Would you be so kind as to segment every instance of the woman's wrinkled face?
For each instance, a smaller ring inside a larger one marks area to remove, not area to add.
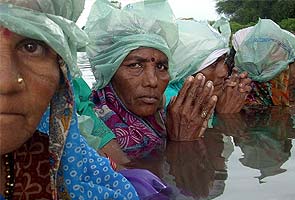
[[[222,90],[224,82],[228,75],[228,68],[226,64],[225,63],[225,56],[223,56],[219,58],[213,63],[209,66],[199,72],[203,73],[206,78],[206,81],[210,80],[213,82],[214,86],[214,90],[213,94],[217,95],[218,97],[222,94]]]
[[[145,117],[154,114],[160,106],[164,91],[166,88],[169,81],[168,64],[168,60],[165,54],[158,50],[151,48],[141,48],[131,51],[128,56],[124,60],[114,76],[111,81],[112,84],[116,93],[128,110],[141,117]]]
[[[60,76],[59,71],[59,67],[57,63],[57,54],[44,43],[39,41],[21,36],[12,32],[5,28],[0,26],[0,112],[0,155],[10,152],[16,149],[29,139],[33,134],[54,93],[58,86]]]

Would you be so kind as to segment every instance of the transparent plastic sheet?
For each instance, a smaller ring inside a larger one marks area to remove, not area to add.
[[[227,19],[222,17],[223,18],[221,18],[215,22],[212,26],[214,29],[218,30],[218,32],[223,36],[223,40],[224,39],[226,44],[229,44],[230,40],[229,42],[231,35],[231,30],[229,22]]]
[[[126,5],[123,9],[124,10],[130,12],[137,15],[137,16],[141,16],[148,19],[160,20],[163,22],[169,22],[174,21],[175,17],[173,12],[167,0],[146,0]],[[177,37],[177,35],[173,35],[173,34],[177,34],[177,32],[172,32],[171,35],[171,39],[174,40],[173,38]],[[169,35],[166,36],[169,37]]]
[[[84,115],[79,116],[78,114],[79,131],[80,130],[81,135],[83,135],[87,142],[89,146],[90,146],[95,149],[98,147],[101,141],[101,139],[92,135],[91,134],[93,130],[94,126],[94,122],[91,118],[91,117]]]
[[[89,44],[86,49],[94,75],[96,79],[96,88],[99,89],[104,87],[109,82],[124,59],[131,51],[140,47],[149,47],[157,49],[163,52],[168,58],[170,61],[171,55],[171,50],[173,50],[178,40],[178,31],[176,23],[174,23],[174,16],[169,5],[165,0],[141,2],[142,6],[136,6],[140,4],[129,5],[126,9],[121,10],[114,7],[102,0],[98,0],[94,4],[90,12],[85,28],[85,30],[89,36],[91,42]],[[151,15],[151,10],[154,10],[153,15]],[[164,12],[166,17],[162,17]]]
[[[176,20],[179,28],[179,42],[177,47],[173,55],[173,63],[171,67],[171,82],[177,82],[184,79],[189,76],[199,71],[202,64],[213,52],[217,52],[224,49],[223,54],[228,51],[228,43],[231,31],[230,30],[229,22],[222,18],[215,23],[214,28],[204,21],[186,20]],[[206,62],[207,66],[214,62],[218,57],[213,56],[211,60]],[[218,29],[223,32],[218,32]]]
[[[238,38],[238,40],[244,39],[238,42],[236,41],[234,42],[236,47],[235,64],[240,72],[245,71],[249,72],[249,76],[253,81],[264,82],[269,81],[286,69],[287,69],[289,63],[294,62],[295,58],[295,36],[292,34],[282,29],[275,23],[271,20],[267,19],[260,19],[258,23],[252,28],[245,30],[248,32],[242,38]],[[233,40],[240,35],[238,32],[233,36]],[[242,31],[239,32],[242,34]]]
[[[5,27],[14,32],[24,36],[45,42],[61,56],[68,65],[73,76],[78,76],[81,74],[77,66],[76,61],[77,57],[76,52],[77,49],[87,45],[88,37],[72,20],[76,20],[84,8],[84,0],[62,0],[64,1],[56,0],[25,0],[27,1],[19,0],[0,0],[0,25]]]

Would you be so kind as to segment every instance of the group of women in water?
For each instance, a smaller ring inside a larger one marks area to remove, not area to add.
[[[222,18],[212,25],[190,19],[175,20],[173,13],[167,1],[147,1],[131,4],[121,9],[104,0],[98,0],[93,4],[84,30],[79,29],[75,23],[84,8],[84,0],[46,0],[37,2],[33,0],[0,0],[0,142],[1,166],[0,199],[146,199],[168,188],[158,177],[146,170],[128,169],[124,166],[132,159],[142,157],[164,146],[167,141],[193,141],[202,138],[207,128],[212,126],[213,113],[237,113],[249,105],[282,105],[291,106],[294,102],[295,65],[295,36],[282,29],[271,20],[261,19],[255,26],[241,30],[233,35],[231,50],[230,39],[231,33],[228,21]],[[77,66],[77,51],[85,48],[96,82],[92,89],[85,83]]]

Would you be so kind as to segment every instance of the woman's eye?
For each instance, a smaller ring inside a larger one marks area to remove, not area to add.
[[[140,68],[143,66],[141,64],[137,63],[131,63],[133,64],[129,64],[126,66],[133,68]]]
[[[32,40],[23,40],[19,46],[20,50],[24,53],[29,54],[32,56],[40,56],[45,54],[47,49],[46,45],[38,41]]]
[[[167,65],[163,64],[160,64],[156,67],[161,71],[167,71],[168,69]]]
[[[215,69],[218,63],[216,60],[215,62],[210,65],[210,70],[211,70]],[[208,66],[208,68],[209,68],[209,67]]]

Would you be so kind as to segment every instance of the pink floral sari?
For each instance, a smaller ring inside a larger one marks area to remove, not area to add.
[[[94,109],[97,116],[101,118],[110,129],[115,133],[117,141],[124,152],[128,154],[129,157],[133,158],[140,157],[144,156],[149,153],[153,150],[158,148],[165,144],[166,130],[164,124],[163,114],[163,110],[157,112],[155,115],[144,118],[137,116],[129,111],[123,104],[118,97],[113,89],[110,83],[101,90],[93,91],[92,96],[92,100],[95,105]]]

